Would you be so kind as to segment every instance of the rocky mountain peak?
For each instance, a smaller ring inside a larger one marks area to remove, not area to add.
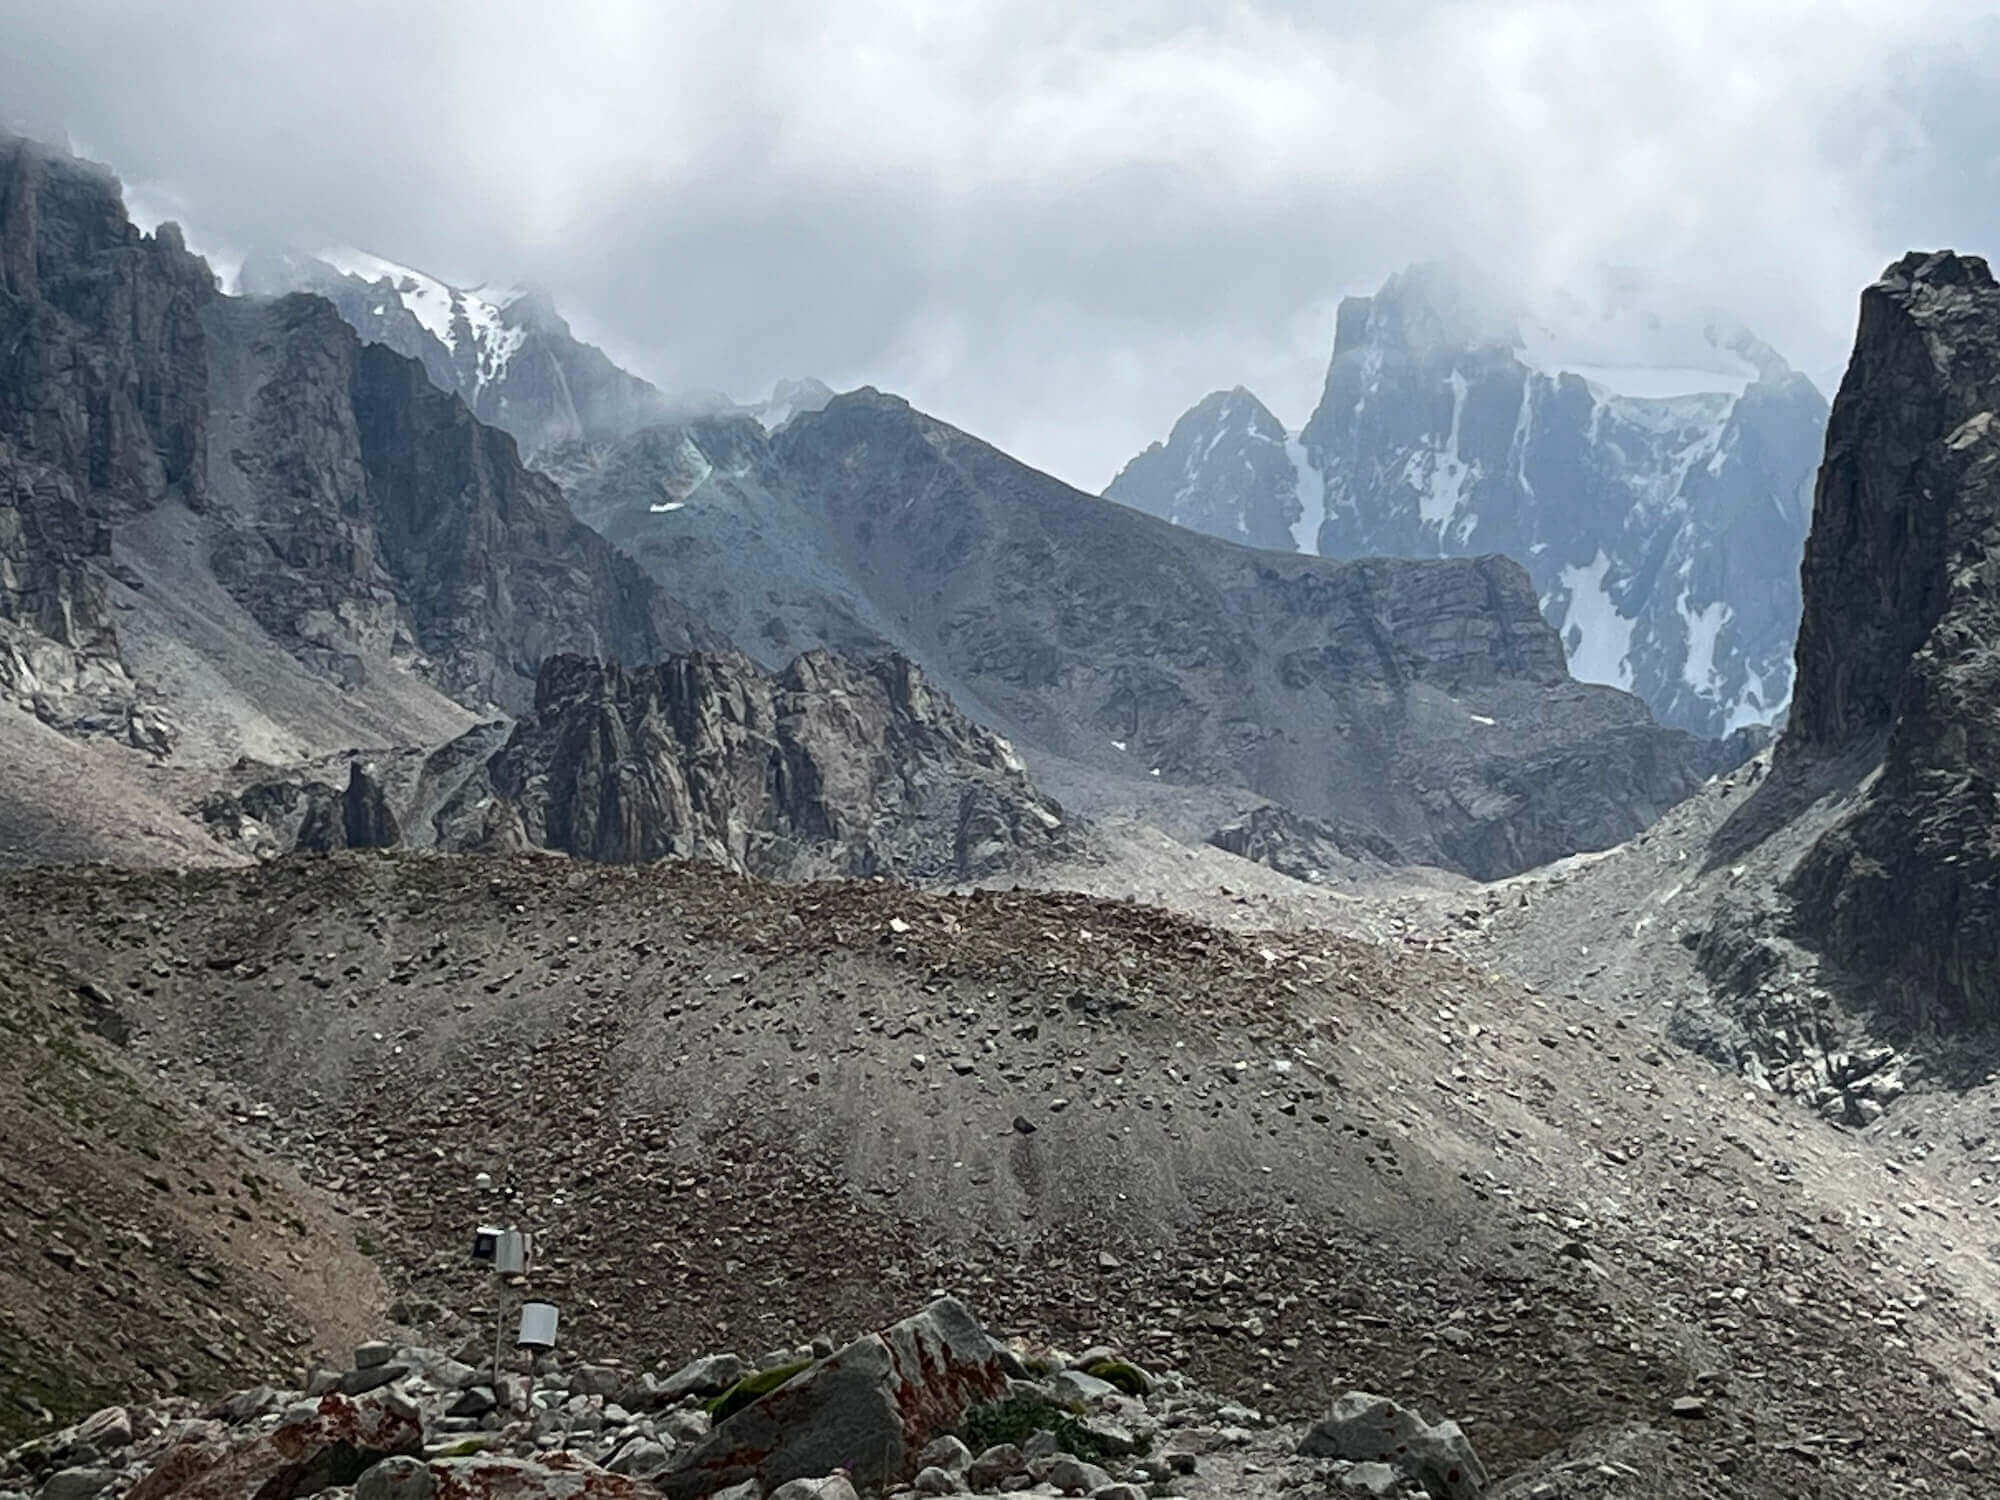
[[[1527,306],[1475,268],[1439,261],[1399,271],[1374,295],[1343,300],[1321,403],[1281,454],[1214,438],[1206,402],[1119,475],[1105,495],[1199,530],[1267,547],[1342,557],[1512,555],[1525,563],[1577,677],[1637,692],[1663,721],[1711,738],[1772,720],[1787,704],[1797,612],[1795,569],[1826,409],[1816,390],[1731,317],[1669,300],[1638,279],[1608,273]]]
[[[1961,530],[1984,499],[1966,488],[1985,423],[2000,406],[2000,295],[1985,259],[1947,252],[1905,255],[1863,292],[1855,351],[1832,412],[1805,565],[1805,607],[1799,639],[1799,686],[1786,744],[1794,751],[1830,748],[1885,730],[1904,706],[1921,647],[1954,599],[1952,574]]]
[[[1855,350],[1832,411],[1803,575],[1804,607],[1798,642],[1799,687],[1788,734],[1779,744],[1779,796],[1803,783],[1824,790],[1816,766],[1880,758],[1880,772],[1817,839],[1789,882],[1797,932],[1822,951],[1872,979],[1897,981],[1904,1018],[1992,1020],[2000,1011],[2000,818],[2000,386],[2000,292],[1984,259],[1942,252],[1905,256],[1863,293]]]
[[[1124,467],[1105,492],[1105,497],[1163,517],[1171,522],[1248,545],[1279,550],[1309,550],[1311,529],[1300,501],[1300,456],[1281,421],[1247,389],[1240,387],[1211,393],[1178,420],[1165,444],[1155,443]]]
[[[1479,271],[1464,262],[1434,261],[1418,263],[1391,275],[1375,295],[1343,297],[1336,315],[1334,361],[1347,353],[1370,349],[1396,348],[1421,361],[1440,353],[1514,347],[1519,341],[1520,313]]]

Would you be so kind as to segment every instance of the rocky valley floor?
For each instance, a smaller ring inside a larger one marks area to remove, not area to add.
[[[118,1328],[155,1295],[112,1274],[183,1276],[193,1257],[136,1256],[127,1246],[170,1204],[217,1246],[261,1233],[225,1208],[224,1167],[177,1150],[161,1188],[104,1204],[58,1185],[116,1173],[135,1136],[114,1110],[172,1100],[263,1182],[300,1176],[287,1247],[305,1266],[355,1271],[272,1283],[269,1270],[219,1260],[175,1294],[238,1324],[257,1296],[270,1336],[222,1348],[241,1378],[298,1373],[370,1321],[446,1346],[491,1329],[490,1290],[463,1254],[473,1224],[509,1220],[539,1232],[535,1291],[562,1305],[568,1356],[657,1369],[723,1347],[749,1354],[888,1324],[937,1291],[960,1295],[995,1332],[1074,1345],[1102,1341],[1281,1420],[1312,1417],[1343,1389],[1375,1389],[1461,1421],[1507,1495],[1984,1494],[2000,1428],[1991,1211],[1938,1161],[1894,1152],[1664,1041],[1656,1018],[1588,987],[1513,980],[1479,938],[1488,890],[1443,881],[1372,900],[1300,886],[1209,850],[1173,869],[1162,847],[1158,891],[1219,921],[1083,894],[1008,890],[931,896],[884,883],[768,885],[685,864],[609,869],[550,858],[334,857],[192,873],[35,870],[0,881],[0,993],[11,1029],[100,1081],[76,1103],[9,1085],[6,1336],[10,1428],[143,1392],[226,1388],[216,1364],[127,1361]],[[1253,872],[1207,891],[1209,869]]]

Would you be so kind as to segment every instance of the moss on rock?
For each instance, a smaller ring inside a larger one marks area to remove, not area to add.
[[[796,1376],[812,1366],[814,1360],[806,1359],[779,1365],[747,1376],[704,1404],[714,1423],[719,1425],[740,1410],[787,1383]]]

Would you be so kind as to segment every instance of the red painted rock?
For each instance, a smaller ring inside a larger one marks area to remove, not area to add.
[[[435,1485],[434,1500],[659,1500],[658,1492],[643,1482],[607,1471],[568,1453],[554,1452],[529,1460],[495,1454],[432,1461],[430,1471]]]
[[[177,1444],[129,1492],[126,1500],[297,1500],[334,1485],[349,1485],[368,1467],[392,1454],[421,1452],[423,1434],[416,1408],[398,1396],[363,1401],[333,1392],[322,1397],[312,1418],[285,1424],[234,1447],[203,1443]]]
[[[947,1297],[884,1331],[861,1338],[732,1416],[653,1483],[673,1500],[693,1500],[753,1478],[768,1492],[792,1480],[846,1472],[862,1491],[879,1491],[911,1479],[925,1443],[960,1422],[969,1406],[1004,1395],[1009,1385],[1001,1353],[963,1304]]]

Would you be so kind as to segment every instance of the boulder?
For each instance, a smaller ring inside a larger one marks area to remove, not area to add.
[[[1005,1480],[1026,1471],[1026,1459],[1020,1448],[1012,1444],[997,1444],[981,1452],[968,1467],[967,1480],[973,1490],[983,1493],[997,1491]]]
[[[836,1474],[822,1478],[792,1480],[779,1487],[769,1500],[859,1500],[852,1482],[844,1475]]]
[[[424,1432],[416,1408],[394,1396],[363,1402],[334,1392],[321,1397],[310,1419],[287,1423],[233,1447],[220,1442],[200,1441],[175,1445],[128,1493],[127,1500],[238,1500],[245,1496],[306,1496],[333,1485],[351,1484],[372,1466],[391,1455],[421,1453]]]
[[[919,1467],[937,1467],[952,1475],[963,1475],[972,1463],[972,1454],[963,1441],[954,1434],[945,1434],[928,1443],[916,1457]]]
[[[1101,1468],[1068,1454],[1057,1454],[1044,1465],[1037,1465],[1039,1479],[1070,1495],[1089,1495],[1112,1484],[1111,1476]]]
[[[1420,1483],[1433,1500],[1479,1500],[1488,1476],[1456,1422],[1426,1423],[1419,1414],[1386,1398],[1362,1392],[1349,1392],[1338,1399],[1331,1414],[1310,1430],[1297,1449],[1302,1456],[1385,1463]]]
[[[1008,1381],[996,1348],[968,1310],[954,1299],[945,1298],[883,1332],[865,1336],[734,1414],[655,1482],[673,1500],[695,1500],[722,1487],[755,1477],[766,1489],[844,1468],[861,1488],[877,1491],[913,1478],[922,1446],[963,1419],[967,1408],[1005,1393]]]
[[[88,1445],[103,1453],[130,1446],[134,1438],[132,1419],[127,1409],[121,1406],[100,1410],[78,1425],[76,1432],[77,1441]]]
[[[91,1500],[119,1477],[117,1471],[93,1467],[73,1467],[59,1470],[46,1481],[38,1492],[36,1500]]]
[[[399,1455],[384,1460],[365,1471],[355,1483],[354,1500],[430,1500],[435,1491],[435,1482],[428,1466],[421,1458]]]

